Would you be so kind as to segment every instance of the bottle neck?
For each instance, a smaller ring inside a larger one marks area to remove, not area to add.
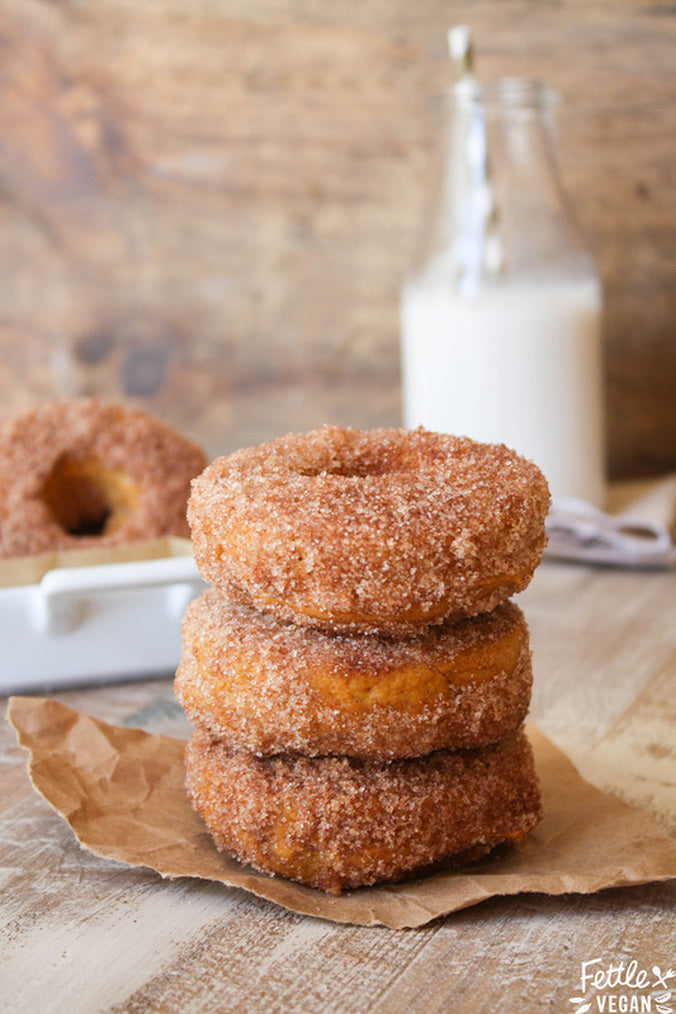
[[[447,275],[451,271],[459,287],[470,293],[488,278],[510,274],[536,274],[566,270],[572,274],[589,268],[560,177],[556,150],[553,109],[558,97],[538,81],[514,78],[502,79],[489,88],[481,87],[469,74],[458,81],[453,90],[441,191],[438,196],[436,223],[430,234],[432,246],[426,258]]]

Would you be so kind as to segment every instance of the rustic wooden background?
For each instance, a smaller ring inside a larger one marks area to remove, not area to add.
[[[204,440],[211,453],[327,421],[367,425],[400,421],[397,301],[424,203],[426,174],[438,122],[439,97],[450,76],[444,36],[449,25],[467,20],[474,28],[481,75],[531,74],[543,77],[565,97],[558,118],[563,173],[603,278],[606,301],[605,338],[609,473],[616,478],[656,474],[676,468],[676,183],[673,139],[676,126],[676,9],[672,3],[493,0],[460,3],[446,0],[158,0],[0,0],[0,411],[8,410],[32,396],[68,391],[103,391],[135,397]]]

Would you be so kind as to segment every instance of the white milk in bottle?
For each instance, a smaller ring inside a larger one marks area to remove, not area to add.
[[[490,95],[466,72],[454,88],[446,154],[435,216],[420,263],[401,288],[402,387],[405,425],[469,436],[480,441],[504,443],[537,463],[546,476],[554,498],[574,497],[599,506],[603,505],[604,467],[601,341],[601,293],[597,274],[578,237],[558,176],[551,130],[551,93],[535,81],[504,79]]]
[[[554,497],[575,497],[600,506],[603,499],[603,442],[600,385],[600,297],[598,283],[592,277],[506,284],[471,298],[409,282],[402,292],[402,363],[404,379],[404,418],[407,426],[423,425],[429,429],[471,436],[479,441],[504,443],[538,464],[547,477]]]

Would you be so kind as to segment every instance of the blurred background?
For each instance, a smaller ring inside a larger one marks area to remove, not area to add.
[[[398,299],[424,209],[429,171],[440,126],[440,99],[451,78],[445,31],[455,22],[473,26],[478,71],[487,78],[516,74],[543,78],[563,95],[557,118],[562,174],[602,280],[605,303],[603,338],[608,473],[615,479],[658,475],[676,469],[676,7],[670,3],[575,2],[340,0],[0,0],[0,412],[7,413],[32,397],[100,393],[134,399],[202,441],[211,455],[325,422],[364,426],[401,423]]]

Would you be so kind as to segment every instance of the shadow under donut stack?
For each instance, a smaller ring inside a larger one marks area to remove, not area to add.
[[[187,791],[220,850],[262,871],[282,875],[329,892],[393,880],[438,866],[474,860],[502,842],[519,840],[535,827],[541,815],[539,787],[523,725],[530,701],[532,676],[527,624],[511,596],[526,587],[542,554],[549,490],[537,467],[504,447],[418,430],[353,430],[331,426],[306,434],[289,436],[215,460],[193,483],[188,512],[196,561],[210,587],[188,607],[183,623],[181,659],[174,690],[195,730],[186,750]]]

